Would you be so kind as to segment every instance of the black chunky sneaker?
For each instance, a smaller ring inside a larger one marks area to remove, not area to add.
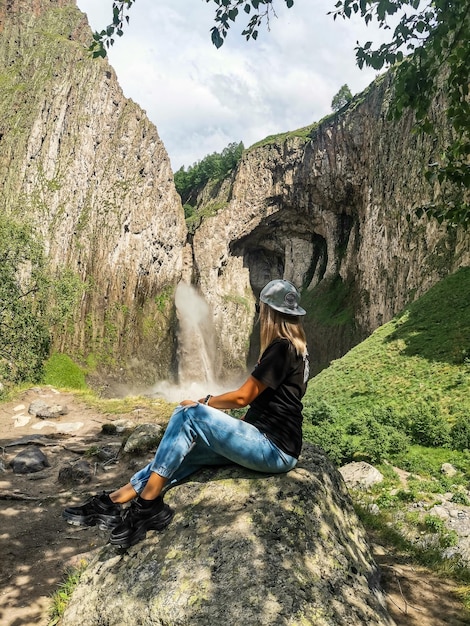
[[[160,496],[154,500],[152,505],[147,507],[143,506],[138,499],[133,500],[129,508],[124,511],[122,522],[112,530],[110,537],[109,542],[124,549],[134,545],[144,538],[148,530],[163,530],[170,522],[173,516],[174,512],[168,505],[164,503],[162,497]]]
[[[87,500],[83,505],[75,507],[67,507],[62,514],[63,518],[69,523],[75,525],[82,525],[93,526],[98,525],[98,527],[104,530],[109,530],[115,527],[122,521],[121,512],[121,505],[111,502],[107,493],[94,496]]]

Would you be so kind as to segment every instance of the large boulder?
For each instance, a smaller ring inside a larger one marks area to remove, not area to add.
[[[63,618],[62,626],[136,626],[210,626],[243,625],[250,626],[334,626],[393,625],[379,587],[379,574],[340,474],[318,448],[305,444],[297,469],[283,475],[264,475],[233,467],[205,470],[196,474],[187,482],[169,491],[165,499],[175,510],[173,521],[163,533],[149,532],[145,540],[123,553],[108,545],[95,556],[82,576]]]

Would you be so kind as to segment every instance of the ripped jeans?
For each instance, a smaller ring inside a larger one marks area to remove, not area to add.
[[[194,405],[179,406],[174,410],[164,435],[152,461],[132,476],[130,482],[137,493],[142,492],[152,472],[168,479],[168,488],[204,466],[234,463],[252,470],[268,473],[284,473],[296,467],[297,459],[283,452],[253,425],[232,417],[217,409],[199,403]]]

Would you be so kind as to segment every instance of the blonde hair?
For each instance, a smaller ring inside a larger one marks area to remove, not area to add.
[[[264,302],[260,302],[260,356],[275,338],[285,338],[291,342],[299,356],[304,357],[307,355],[307,351],[306,336],[299,316],[294,316],[281,313],[272,308]]]

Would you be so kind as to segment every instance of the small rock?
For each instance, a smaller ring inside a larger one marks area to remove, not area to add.
[[[350,488],[368,489],[374,485],[383,481],[383,475],[373,466],[363,461],[359,462],[352,462],[340,468],[339,470],[346,484]]]
[[[28,412],[32,415],[36,417],[37,413],[43,410],[46,410],[48,405],[43,401],[41,400],[35,400],[30,404]]]
[[[121,419],[123,420],[116,420],[110,424],[115,427],[115,432],[117,433],[122,433],[126,431],[132,430],[134,429],[136,425],[133,421],[129,420]]]
[[[430,513],[437,516],[443,520],[447,520],[450,516],[448,507],[437,505],[430,509]]]
[[[14,473],[19,474],[25,474],[39,472],[50,465],[46,456],[38,446],[30,446],[18,454],[10,463]]]
[[[164,431],[162,427],[154,424],[142,424],[136,428],[127,440],[124,446],[124,453],[143,452],[156,449],[162,438]]]
[[[44,408],[36,412],[36,417],[43,419],[55,419],[63,415],[68,414],[68,410],[67,406],[63,405],[51,405]]]
[[[59,483],[66,485],[72,484],[75,485],[91,482],[93,473],[90,464],[84,460],[80,460],[75,463],[66,465],[59,470],[58,479]]]
[[[457,470],[452,464],[448,463],[443,463],[440,470],[442,474],[443,474],[448,477],[452,477],[456,475],[458,472]]]
[[[25,415],[21,414],[14,417],[14,427],[22,427],[26,425],[30,422],[31,418],[32,417]]]

